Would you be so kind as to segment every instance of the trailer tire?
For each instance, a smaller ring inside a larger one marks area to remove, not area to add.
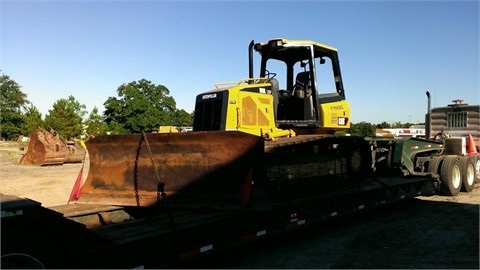
[[[58,229],[62,225],[52,226],[53,222],[49,223],[40,219],[23,216],[13,219],[2,220],[2,230],[1,269],[4,269],[4,262],[9,264],[5,267],[20,268],[36,268],[33,266],[37,265],[36,269],[42,269],[65,268],[66,255],[69,255],[71,248],[65,248],[69,245],[63,244],[66,237],[53,237],[61,234],[62,230]],[[10,233],[3,234],[4,230]],[[65,223],[58,223],[63,225]]]
[[[441,167],[440,179],[442,183],[442,194],[449,196],[456,196],[460,191],[462,186],[461,171],[461,166],[458,157],[454,156],[445,158]]]
[[[46,269],[46,268],[42,262],[36,258],[27,254],[23,253],[9,253],[11,254],[2,255],[1,258],[1,269]]]
[[[370,175],[372,171],[372,156],[369,143],[362,138],[358,139],[351,138],[341,143],[342,146],[340,150],[342,154],[346,159],[346,164],[347,178],[355,182],[360,181],[365,181]]]
[[[462,157],[460,158],[462,185],[461,191],[467,192],[471,192],[473,190],[475,183],[476,179],[475,160],[470,157]]]

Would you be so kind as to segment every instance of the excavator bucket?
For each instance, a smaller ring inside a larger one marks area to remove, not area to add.
[[[107,135],[97,137],[86,142],[90,160],[89,172],[77,203],[118,205],[129,206],[148,206],[157,203],[163,195],[170,198],[183,197],[197,200],[208,199],[214,199],[237,200],[243,196],[242,191],[246,182],[251,183],[251,174],[253,166],[258,163],[263,156],[263,138],[236,131],[210,131],[202,132],[161,133],[124,135]]]
[[[19,162],[22,165],[36,165],[40,166],[53,165],[61,165],[64,163],[79,163],[83,161],[85,156],[86,151],[77,141],[68,142],[60,137],[54,130],[47,131],[40,128],[30,134],[29,141],[27,148],[27,152],[23,155]]]

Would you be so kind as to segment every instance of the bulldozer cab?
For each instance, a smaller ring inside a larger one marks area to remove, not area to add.
[[[332,134],[336,131],[350,129],[350,107],[345,98],[337,51],[335,48],[308,40],[296,40],[274,39],[264,43],[257,43],[251,42],[249,46],[249,78],[240,81],[216,84],[216,89],[197,95],[194,116],[193,131],[219,131],[236,130],[269,139],[274,139],[279,137],[294,136],[298,134]],[[253,54],[254,50],[258,52],[261,58],[260,63],[260,73],[258,77],[254,77],[253,66]]]
[[[277,128],[312,129],[329,133],[341,129],[350,128],[350,109],[345,97],[337,52],[335,48],[309,40],[297,40],[273,39],[266,43],[257,43],[252,47],[261,55],[260,76],[269,78],[272,83],[272,91],[276,123]],[[250,57],[250,77],[253,77],[253,70],[252,57]]]

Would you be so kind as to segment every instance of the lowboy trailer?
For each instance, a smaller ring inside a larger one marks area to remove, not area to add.
[[[404,177],[372,178],[372,179],[352,188],[277,205],[269,212],[251,211],[233,211],[213,209],[168,209],[162,204],[141,209],[134,207],[80,204],[71,204],[46,208],[36,201],[1,194],[0,198],[2,207],[2,268],[170,268],[203,255],[224,250],[259,239],[273,236],[335,218],[419,196],[435,194],[439,182],[431,177]]]

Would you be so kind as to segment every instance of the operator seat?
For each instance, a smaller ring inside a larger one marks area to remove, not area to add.
[[[294,86],[293,89],[293,96],[294,96],[298,98],[304,98],[305,96],[305,90],[306,92],[308,85],[309,87],[310,79],[310,73],[309,71],[305,71],[303,72],[299,72],[296,77],[296,81]]]
[[[293,92],[296,101],[294,101],[294,110],[296,111],[295,115],[296,119],[309,120],[316,120],[316,111],[314,107],[314,102],[312,92],[312,82],[310,76],[310,71],[305,71],[303,72],[299,72],[296,77],[296,80]]]

